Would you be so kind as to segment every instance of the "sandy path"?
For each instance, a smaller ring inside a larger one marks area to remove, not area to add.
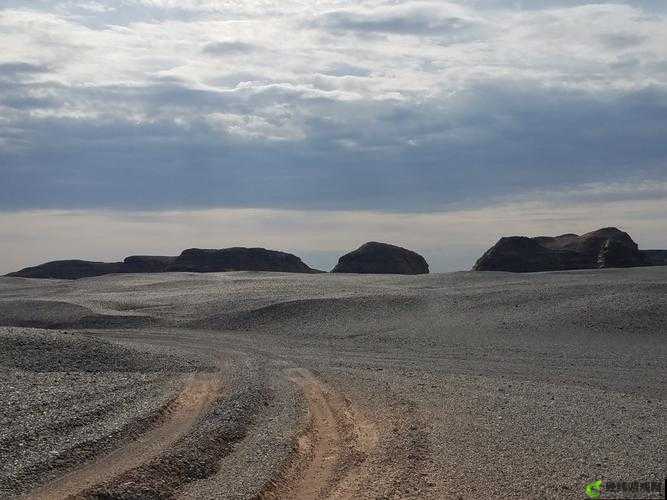
[[[108,481],[157,457],[191,429],[201,414],[219,393],[222,383],[218,374],[198,374],[190,377],[180,393],[169,406],[160,425],[150,430],[134,440],[108,454],[78,468],[57,479],[46,484],[24,497],[31,500],[53,500],[74,497],[94,486]]]
[[[377,443],[377,434],[373,425],[358,412],[340,395],[321,382],[306,369],[293,369],[288,372],[290,380],[301,388],[308,404],[310,419],[307,429],[298,439],[297,446],[292,462],[282,477],[261,494],[261,498],[268,499],[280,498],[303,499],[328,498],[351,498],[370,474],[366,464],[366,459]]]

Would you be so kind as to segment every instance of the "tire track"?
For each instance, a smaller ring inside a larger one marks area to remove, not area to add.
[[[223,383],[218,373],[192,375],[188,379],[183,389],[168,406],[160,425],[150,430],[107,455],[101,456],[90,463],[85,464],[61,477],[42,486],[24,497],[27,500],[58,500],[76,496],[93,487],[116,478],[124,473],[156,458],[179,439],[190,431],[200,416],[220,392]]]
[[[287,498],[298,500],[329,498],[349,498],[354,496],[368,479],[370,474],[367,464],[367,458],[377,444],[378,436],[374,425],[370,422],[344,398],[321,382],[307,370],[299,368],[288,370],[289,379],[301,388],[308,404],[310,420],[305,432],[298,437],[294,454],[290,463],[281,477],[268,486],[258,497],[262,499],[274,499]]]

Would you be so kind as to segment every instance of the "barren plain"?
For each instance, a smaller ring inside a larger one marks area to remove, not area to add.
[[[254,272],[213,273],[118,274],[70,281],[0,277],[0,498],[52,498],[583,498],[585,484],[593,480],[662,481],[666,471],[665,380],[667,361],[667,267],[522,274],[471,272],[414,276],[309,275]]]

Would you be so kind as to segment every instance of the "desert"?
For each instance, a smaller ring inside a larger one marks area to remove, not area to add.
[[[667,0],[0,0],[0,500],[666,500],[667,469]]]
[[[0,452],[0,494],[7,498],[476,498],[486,497],[581,498],[586,484],[598,478],[630,478],[634,481],[657,481],[664,475],[665,335],[667,328],[667,267],[642,267],[535,273],[471,272],[419,275],[294,274],[266,272],[115,274],[68,281],[0,277],[2,429]]]

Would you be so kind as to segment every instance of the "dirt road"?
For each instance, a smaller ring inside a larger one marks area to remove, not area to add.
[[[149,462],[167,450],[179,439],[187,434],[204,411],[218,396],[222,387],[222,382],[218,374],[190,375],[178,396],[166,407],[158,425],[110,453],[81,466],[29,493],[25,498],[32,500],[57,500],[73,497],[79,497],[86,491],[98,485],[111,481],[132,469]]]

